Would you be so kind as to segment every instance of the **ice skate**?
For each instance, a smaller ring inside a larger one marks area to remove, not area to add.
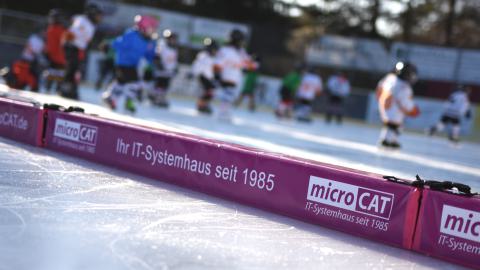
[[[155,100],[154,102],[154,106],[155,105],[161,108],[168,108],[170,104],[169,103],[168,101],[164,100]]]
[[[306,123],[310,123],[314,120],[309,116],[298,116],[297,119],[299,122]]]
[[[379,147],[390,150],[394,150],[402,148],[401,147],[401,145],[397,142],[393,141],[391,142],[386,140],[382,140],[379,144]]]
[[[209,106],[203,105],[205,106],[197,106],[198,113],[199,112],[203,114],[207,114],[210,115],[214,112],[213,111],[210,106]]]

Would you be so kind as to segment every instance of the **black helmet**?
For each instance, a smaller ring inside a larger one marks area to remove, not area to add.
[[[53,9],[51,9],[48,14],[48,19],[49,23],[54,24],[61,23],[63,19],[63,13],[61,9],[55,8]]]
[[[456,86],[456,90],[459,91],[465,92],[467,95],[471,93],[471,87],[467,85],[463,84],[459,84]]]
[[[230,34],[230,43],[235,46],[240,47],[245,40],[245,35],[241,30],[237,29],[233,29]]]
[[[100,6],[95,3],[91,2],[85,6],[85,13],[90,20],[95,23],[98,23],[98,19],[97,19],[99,15],[103,15],[104,12],[103,11],[100,7]]]
[[[407,81],[412,84],[416,82],[417,80],[417,69],[415,65],[411,63],[407,62],[397,62],[395,66],[394,72],[395,72],[400,79]]]
[[[169,29],[165,29],[162,34],[164,39],[165,39],[168,45],[169,46],[173,47],[177,46],[178,38],[178,34]]]
[[[164,38],[168,40],[171,39],[178,39],[178,34],[169,29],[165,29],[162,34]]]
[[[218,43],[214,40],[210,38],[205,38],[203,41],[204,49],[211,54],[218,50]]]
[[[306,63],[302,62],[298,62],[294,65],[294,69],[295,71],[301,73],[299,72],[304,72],[306,68],[307,64],[306,66]]]

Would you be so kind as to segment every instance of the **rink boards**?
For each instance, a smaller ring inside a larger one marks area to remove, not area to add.
[[[44,122],[44,110],[39,105],[0,97],[0,135],[7,138],[37,146],[42,146],[42,134]]]
[[[156,179],[277,213],[394,246],[413,250],[466,266],[480,268],[480,201],[478,196],[462,196],[413,185],[408,181],[401,180],[396,182],[385,180],[383,176],[328,164],[295,158],[276,153],[265,152],[261,150],[185,134],[134,125],[79,113],[48,109],[30,103],[0,98],[0,135],[9,138],[101,163]]]

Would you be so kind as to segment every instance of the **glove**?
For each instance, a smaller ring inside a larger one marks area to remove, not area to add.
[[[155,69],[160,70],[164,70],[164,65],[163,67],[162,59],[158,55],[154,57],[153,64],[155,68]]]
[[[101,44],[100,45],[99,47],[100,51],[101,51],[106,54],[107,54],[110,49],[111,45],[109,43],[105,42]]]
[[[420,111],[418,107],[416,105],[411,111],[407,112],[407,115],[411,117],[416,117],[420,115]]]
[[[220,72],[215,72],[214,74],[214,78],[215,80],[220,82],[221,80],[221,76]]]
[[[472,116],[471,110],[470,109],[466,111],[465,116],[466,119],[470,119]]]
[[[152,81],[153,79],[153,70],[151,69],[147,69],[144,71],[143,80],[146,81]]]
[[[62,41],[65,43],[72,42],[75,38],[75,34],[69,31],[65,31],[62,37]]]

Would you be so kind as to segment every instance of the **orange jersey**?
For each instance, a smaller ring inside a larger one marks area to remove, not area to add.
[[[57,24],[53,24],[48,26],[47,30],[46,47],[46,53],[50,61],[56,64],[61,65],[65,65],[66,63],[63,47],[62,40],[64,35],[67,29],[61,25]]]
[[[12,65],[12,73],[14,74],[15,78],[15,84],[8,86],[19,89],[24,89],[26,85],[30,87],[30,89],[34,90],[38,88],[38,77],[34,74],[32,72],[31,68],[31,64],[29,61],[23,60],[16,60]]]

